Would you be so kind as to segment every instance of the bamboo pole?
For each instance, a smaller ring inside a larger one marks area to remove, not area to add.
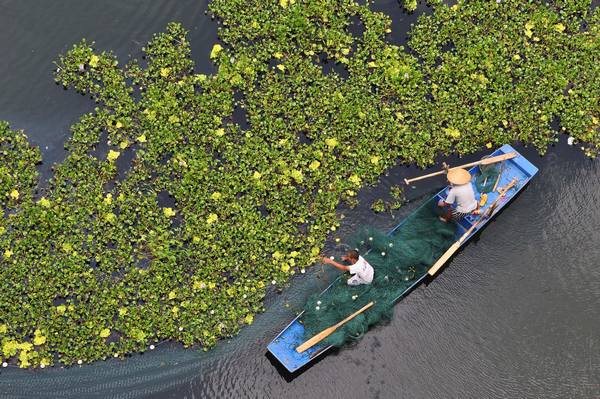
[[[365,311],[372,306],[375,302],[370,302],[362,308],[352,314],[336,324],[324,330],[300,345],[296,349],[297,353],[301,353],[305,351],[321,341],[330,335],[334,332],[340,327],[352,319],[359,314]]]
[[[502,162],[499,173],[496,180],[492,190],[492,192],[495,192],[499,183],[500,179],[504,169],[505,164],[506,163]]]
[[[428,271],[429,276],[434,276],[435,274],[448,260],[460,247],[461,245],[472,232],[479,224],[482,221],[486,218],[491,215],[501,198],[503,198],[508,191],[517,183],[517,179],[515,177],[501,192],[495,200],[490,205],[484,214],[482,214],[474,224],[454,243],[447,250],[436,262]]]
[[[447,173],[449,170],[461,168],[466,168],[479,165],[486,165],[511,159],[517,156],[517,152],[512,152],[501,155],[484,159],[482,160],[443,170],[425,175],[409,179],[404,179],[404,181],[407,185],[413,182],[440,175]]]

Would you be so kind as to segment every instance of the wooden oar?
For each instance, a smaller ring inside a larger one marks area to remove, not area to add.
[[[482,165],[486,165],[503,161],[513,158],[517,156],[517,152],[513,152],[493,157],[482,159],[482,160],[443,170],[429,174],[409,179],[403,179],[407,185],[415,181],[416,181],[444,174],[453,169],[464,168],[468,168],[473,166]]]
[[[492,202],[484,214],[482,214],[474,224],[454,243],[447,250],[436,262],[428,271],[429,276],[434,276],[435,274],[448,260],[460,247],[464,241],[472,232],[479,224],[482,221],[490,215],[494,210],[497,204],[504,196],[508,191],[511,188],[516,184],[517,180],[515,177],[500,193],[496,199]]]
[[[334,332],[340,327],[352,319],[359,314],[365,311],[372,306],[375,302],[370,302],[362,308],[336,324],[324,330],[300,345],[296,349],[297,353],[301,353],[305,351],[321,341],[330,335]]]

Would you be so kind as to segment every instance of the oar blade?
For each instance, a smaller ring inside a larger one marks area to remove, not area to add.
[[[481,164],[482,165],[486,165],[499,162],[506,160],[511,159],[517,156],[517,152],[510,152],[512,153],[508,153],[501,155],[493,157],[482,159]]]
[[[437,272],[460,247],[460,239],[453,244],[448,249],[436,262],[428,271],[429,276],[434,276]]]
[[[301,353],[310,348],[330,335],[340,327],[355,317],[368,309],[375,304],[372,301],[344,319],[336,324],[324,330],[308,340],[296,348],[297,353]]]

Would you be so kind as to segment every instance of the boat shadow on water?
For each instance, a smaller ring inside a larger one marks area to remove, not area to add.
[[[315,360],[308,363],[293,372],[288,371],[278,360],[270,351],[266,351],[265,356],[276,370],[281,377],[288,383],[290,383],[305,372],[320,362],[325,359],[325,356],[318,356]],[[335,348],[330,351],[330,355],[334,356],[339,353],[341,348]],[[346,348],[351,347],[352,343],[344,347]]]

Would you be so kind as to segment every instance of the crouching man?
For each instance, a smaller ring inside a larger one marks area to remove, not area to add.
[[[374,268],[355,250],[349,250],[346,255],[341,257],[342,261],[350,262],[350,266],[343,265],[329,258],[325,257],[322,258],[323,263],[329,264],[341,270],[349,272],[353,276],[346,283],[353,286],[364,284],[371,284],[374,276]]]
[[[438,206],[444,209],[444,214],[439,218],[445,222],[449,222],[453,220],[457,221],[470,214],[479,214],[479,208],[471,182],[471,175],[467,170],[460,168],[448,170],[447,179],[451,186],[447,198],[438,202]],[[455,202],[457,207],[452,207]]]

